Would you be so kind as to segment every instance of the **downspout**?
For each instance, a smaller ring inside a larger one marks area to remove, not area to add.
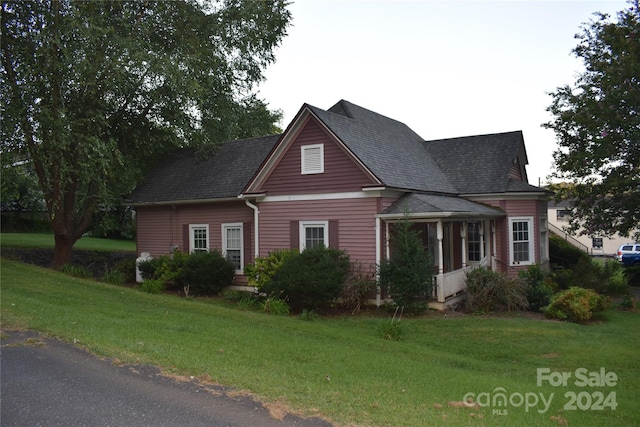
[[[254,225],[255,229],[254,240],[254,258],[258,258],[260,253],[259,242],[259,214],[260,212],[258,207],[247,199],[245,199],[241,194],[240,198],[244,199],[245,204],[254,211]]]
[[[381,253],[382,249],[381,240],[381,219],[376,217],[375,220],[375,243],[376,255],[375,253],[376,261],[376,266],[379,266],[381,262]],[[381,304],[381,291],[379,281],[379,277],[377,277],[376,296],[376,307],[380,308]]]

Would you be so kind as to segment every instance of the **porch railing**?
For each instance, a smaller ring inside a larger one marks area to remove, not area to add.
[[[450,297],[458,294],[466,289],[466,273],[474,269],[482,266],[487,267],[489,263],[489,257],[485,257],[479,264],[469,265],[463,268],[434,276],[433,297],[437,299],[438,302],[445,302],[446,299]]]
[[[473,270],[477,266],[466,266],[468,267],[441,274],[435,276],[434,296],[438,302],[444,302],[449,297],[457,294],[466,288],[465,276],[467,272]]]

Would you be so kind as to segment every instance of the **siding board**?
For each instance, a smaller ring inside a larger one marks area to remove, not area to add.
[[[376,184],[375,182],[347,152],[328,134],[321,127],[314,119],[310,119],[303,128],[269,176],[258,190],[260,192],[266,192],[270,195],[320,193],[329,192],[346,192],[359,191],[365,186]],[[301,174],[301,146],[314,144],[324,144],[324,173],[318,174]]]

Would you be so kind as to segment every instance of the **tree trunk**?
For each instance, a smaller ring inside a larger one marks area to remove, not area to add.
[[[55,269],[59,269],[71,261],[72,249],[77,239],[74,239],[66,235],[55,233],[55,244],[52,263],[52,267]]]

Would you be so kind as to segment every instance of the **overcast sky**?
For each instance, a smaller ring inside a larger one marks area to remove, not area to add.
[[[548,93],[565,84],[573,84],[585,66],[570,53],[577,43],[574,35],[580,31],[580,25],[594,18],[593,13],[599,11],[612,15],[628,6],[626,1],[415,1],[296,0],[289,6],[294,20],[283,43],[276,51],[276,62],[266,70],[266,81],[259,86],[259,96],[266,101],[271,109],[281,109],[284,114],[282,128],[287,126],[305,102],[325,110],[343,99],[405,123],[426,140],[523,130],[529,161],[527,171],[530,184],[544,183],[551,170],[552,154],[556,146],[554,133],[540,126],[552,117],[545,111],[552,101]]]

